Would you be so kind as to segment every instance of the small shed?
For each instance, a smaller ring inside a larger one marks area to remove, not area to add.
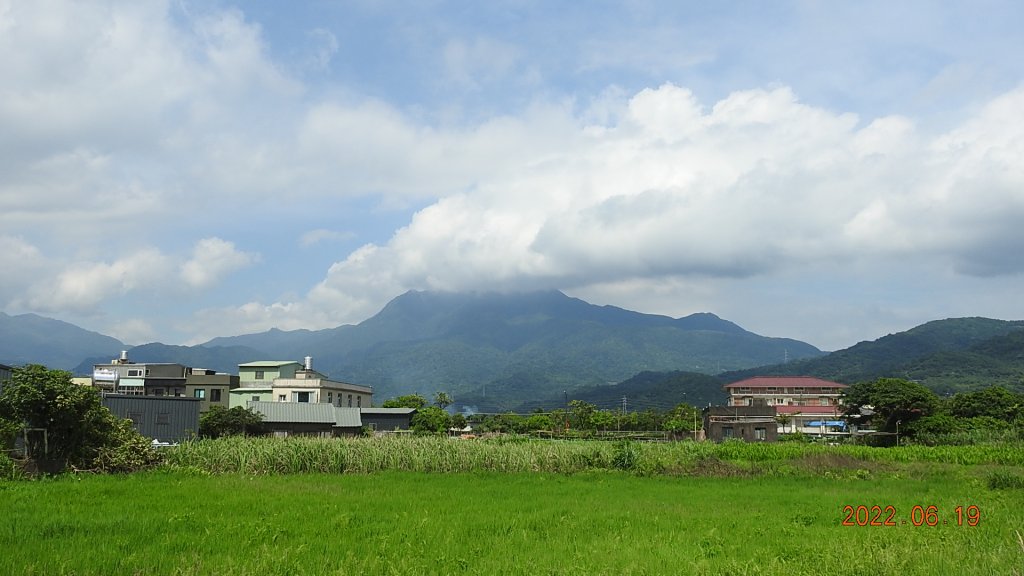
[[[176,443],[193,438],[198,433],[200,401],[194,398],[166,396],[153,396],[114,394],[105,394],[102,398],[102,404],[118,417],[130,420],[141,435],[165,443]]]
[[[270,433],[277,437],[300,436],[311,436],[326,437],[358,435],[363,427],[358,408],[341,408],[325,403],[268,402],[264,401],[250,401],[247,407],[263,416],[263,427]]]
[[[406,430],[411,429],[411,421],[417,410],[414,408],[361,408],[361,416],[363,425],[375,431],[380,432]]]

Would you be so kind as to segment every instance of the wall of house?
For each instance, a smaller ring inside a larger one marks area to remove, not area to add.
[[[232,389],[229,393],[229,408],[241,407],[246,409],[248,401],[275,401],[272,388],[267,387],[265,388],[240,388]]]
[[[252,383],[260,383],[264,382],[268,385],[278,378],[294,378],[297,370],[301,369],[302,365],[297,362],[291,362],[286,364],[276,365],[270,364],[266,365],[254,366],[239,365],[239,377],[241,385],[252,385]],[[258,379],[257,376],[263,376]]]

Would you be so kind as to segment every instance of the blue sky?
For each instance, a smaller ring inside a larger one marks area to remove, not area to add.
[[[559,289],[589,301],[674,316],[710,311],[761,334],[798,338],[834,350],[936,319],[966,315],[1024,319],[1024,161],[1024,9],[1016,2],[401,2],[0,2],[0,311],[41,313],[132,342],[188,343],[268,329],[323,328],[362,321],[406,289],[499,290]]]

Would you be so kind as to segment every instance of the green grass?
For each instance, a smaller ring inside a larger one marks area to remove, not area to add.
[[[990,490],[985,475],[1005,467],[926,464],[895,468],[869,479],[824,477],[810,473],[792,476],[639,476],[623,472],[545,473],[457,473],[385,472],[372,474],[212,475],[166,470],[128,476],[71,476],[42,481],[0,482],[0,573],[36,575],[88,574],[590,574],[865,574],[1024,574],[1024,555],[1016,532],[1024,529],[1023,494],[1017,489]],[[893,505],[902,524],[891,527],[842,527],[843,505]],[[945,525],[915,527],[909,522],[913,505],[936,506]],[[978,505],[983,518],[977,527],[957,526],[953,509],[958,506]]]
[[[898,464],[919,462],[962,465],[991,464],[1024,466],[1024,445],[1013,443],[978,446],[914,446],[894,448],[876,448],[865,446],[827,446],[818,444],[725,442],[721,444],[688,442],[627,444],[581,440],[538,440],[521,437],[507,437],[488,440],[463,440],[440,437],[391,437],[340,439],[291,438],[234,438],[188,443],[167,452],[167,464],[173,467],[194,468],[214,473],[274,474],[315,472],[332,473],[366,473],[390,470],[426,472],[531,472],[576,473],[586,471],[619,469],[627,461],[631,470],[646,474],[688,474],[708,460],[722,460],[769,472],[784,469],[793,461],[812,459],[836,459],[859,462],[865,466],[890,463]],[[631,453],[630,458],[622,459],[624,449]]]

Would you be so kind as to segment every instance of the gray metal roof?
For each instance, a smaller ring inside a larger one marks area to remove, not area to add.
[[[248,407],[263,415],[264,422],[277,423],[300,423],[329,424],[336,427],[353,427],[358,428],[362,426],[359,408],[336,407],[327,403],[272,402],[266,401],[249,401]]]
[[[317,423],[334,425],[337,420],[334,412],[335,407],[330,404],[320,403],[279,402],[259,401],[249,401],[248,407],[263,415],[264,422],[283,423]]]
[[[361,412],[365,414],[378,415],[405,415],[414,413],[418,410],[414,408],[382,408],[373,407],[369,408],[361,408]]]
[[[362,427],[362,423],[359,408],[335,407],[336,427]]]

